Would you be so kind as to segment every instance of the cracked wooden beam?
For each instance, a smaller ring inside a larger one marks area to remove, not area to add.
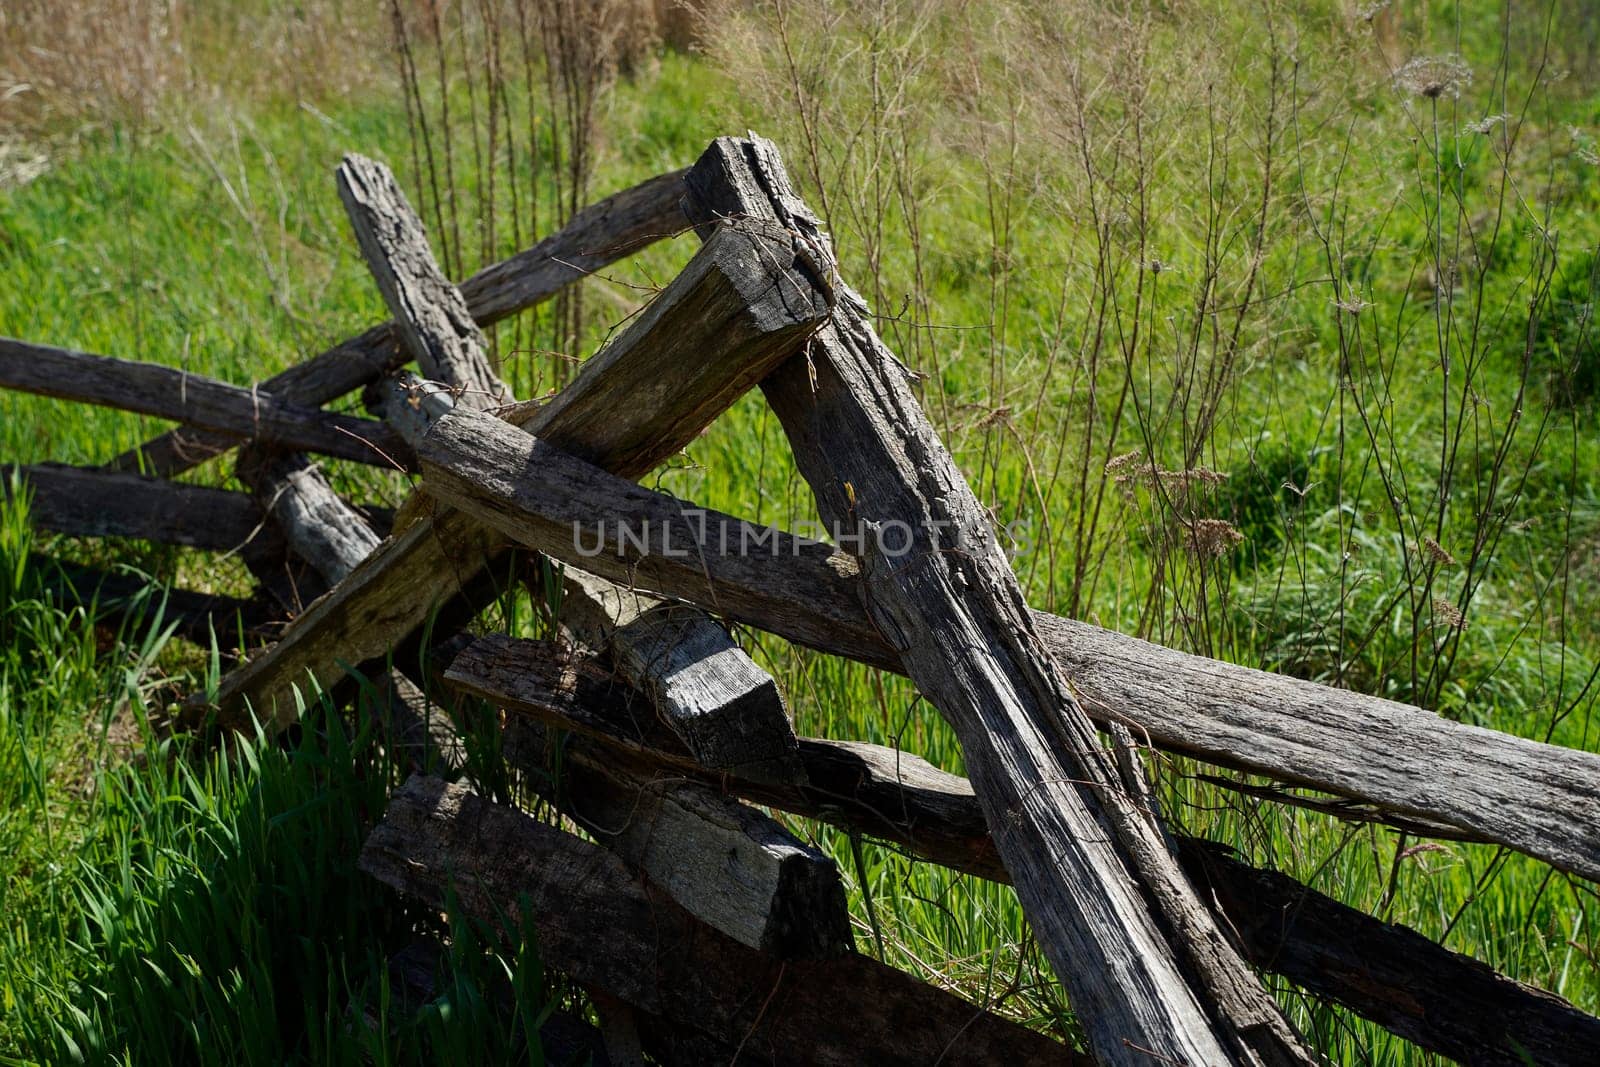
[[[460,403],[481,411],[499,407],[510,395],[489,364],[486,343],[460,290],[447,280],[432,255],[422,223],[386,165],[353,153],[347,156],[336,172],[338,190],[364,258],[392,317],[404,349],[415,359],[425,378],[453,386]]]
[[[649,596],[571,567],[565,571],[560,621],[585,645],[608,654],[617,670],[633,685],[650,696],[663,719],[705,766],[751,778],[794,783],[803,779],[791,718],[776,681],[740,648],[724,626],[696,607]]]

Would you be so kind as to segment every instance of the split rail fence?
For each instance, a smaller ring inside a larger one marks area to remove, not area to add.
[[[240,553],[259,583],[248,600],[174,591],[164,606],[184,634],[254,649],[187,713],[223,728],[288,727],[315,692],[350,701],[359,677],[377,678],[421,770],[398,790],[360,857],[364,870],[409,898],[440,907],[449,893],[488,922],[526,900],[545,960],[591,992],[601,1027],[558,1017],[544,1033],[605,1061],[891,1063],[1311,1064],[1319,1061],[1260,981],[1267,972],[1356,1012],[1424,1048],[1467,1063],[1600,1063],[1600,1022],[1561,999],[1196,838],[1169,833],[1137,754],[1146,745],[1276,781],[1267,796],[1426,836],[1502,844],[1577,878],[1600,879],[1600,757],[1460,724],[1408,706],[1181,653],[1027,607],[981,506],[924,415],[907,372],[876,336],[866,306],[839,275],[829,237],[793,189],[773,144],[753,136],[717,140],[691,169],[655,178],[588,208],[543,242],[454,286],[439,271],[419,221],[385,167],[353,155],[337,171],[338,191],[392,319],[250,388],[158,366],[0,338],[0,387],[141,412],[181,425],[99,468],[15,467],[38,527],[71,536],[133,538]],[[855,951],[838,867],[760,809],[814,818],[976,877],[1009,883],[1081,1022],[1083,1053]],[[547,403],[518,400],[496,375],[481,329],[685,225],[704,242],[685,269]],[[780,688],[729,636],[730,621],[909,677],[957,733],[972,780],[950,776],[912,754],[847,740],[796,737]],[[824,521],[852,551],[771,531],[638,485],[756,386],[779,419]],[[502,712],[505,756],[587,839],[476,794],[458,780],[460,741],[431,703],[483,701]],[[468,628],[513,580],[548,598],[538,559],[560,562],[560,641],[472,635]],[[408,470],[418,489],[395,513],[342,500],[307,453]],[[50,562],[64,594],[128,612],[150,606],[128,578]],[[237,449],[238,492],[183,484],[177,476]],[[372,419],[322,410],[359,389]]]

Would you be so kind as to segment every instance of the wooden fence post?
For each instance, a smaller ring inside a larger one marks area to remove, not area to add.
[[[793,731],[775,682],[735,645],[725,630],[697,608],[685,606],[648,611],[638,598],[602,579],[572,573],[566,582],[571,599],[565,606],[568,621],[578,623],[630,679],[654,695],[659,710],[711,765],[781,780],[799,774]],[[413,380],[389,395],[384,406],[402,436],[420,441],[445,412],[500,410],[511,397],[490,366],[487,345],[471,319],[461,292],[448,282],[432,256],[422,226],[386,166],[353,154],[339,168],[336,179],[354,230],[403,341],[427,377],[448,387],[447,394]]]

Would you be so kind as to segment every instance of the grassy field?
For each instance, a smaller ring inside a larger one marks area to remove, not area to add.
[[[427,220],[441,257],[458,277],[545,234],[576,205],[695,158],[713,136],[752,128],[777,140],[893,348],[921,374],[923,402],[995,519],[1015,536],[1015,567],[1034,604],[1197,652],[1410,701],[1464,721],[1599,752],[1600,550],[1600,352],[1591,322],[1600,266],[1600,28],[1584,4],[1435,3],[1407,12],[1332,4],[974,5],[928,0],[862,5],[731,5],[689,52],[652,43],[629,6],[547,0],[531,34],[516,26],[525,4],[402,5],[401,30],[332,5],[259,2],[232,11],[155,3],[129,5],[167,76],[123,83],[0,48],[0,334],[181,366],[237,382],[256,381],[384,317],[335,197],[332,170],[346,150],[388,159]],[[161,583],[242,592],[239,562],[145,545],[46,538],[13,503],[0,520],[0,1062],[543,1061],[532,1032],[543,1011],[582,1000],[541,968],[535,944],[509,951],[454,921],[438,1003],[394,1027],[361,1024],[359,1006],[387,1014],[384,961],[433,918],[409,910],[354,871],[354,854],[399,774],[368,729],[315,705],[291,745],[259,741],[224,755],[151,729],[147,711],[216,676],[216,655],[151,628],[131,633],[50,601],[29,551],[134,568]],[[1174,823],[1600,1012],[1600,928],[1594,887],[1502,850],[1418,839],[1253,800],[1197,780],[1208,769],[1165,756],[1152,762]],[[845,870],[861,949],[1070,1039],[1075,1024],[1007,891],[796,820]],[[905,681],[750,635],[747,642],[785,687],[801,733],[893,744],[960,771],[953,735]],[[693,236],[676,237],[495,332],[497,356],[521,395],[549,392],[694,251]],[[773,418],[750,396],[669,466],[657,483],[694,501],[790,527],[815,513]],[[96,464],[163,429],[145,418],[0,395],[0,458]],[[1428,1058],[1345,1012],[1281,988],[1294,1020],[1339,1063],[1422,1063]],[[408,488],[395,476],[333,465],[334,484],[358,497],[395,504]],[[0,27],[5,46],[46,31],[26,3]],[[508,603],[484,624],[531,632],[538,614]],[[505,774],[484,751],[468,773],[501,792]],[[213,462],[189,477],[226,486],[231,467]],[[243,41],[266,58],[239,71]]]

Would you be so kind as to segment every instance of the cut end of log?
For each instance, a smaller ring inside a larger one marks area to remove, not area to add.
[[[543,723],[515,718],[506,726],[504,748],[508,764],[521,770],[528,784],[698,919],[744,945],[787,959],[821,958],[854,949],[844,889],[836,864],[821,851],[805,844],[771,818],[704,783],[632,767],[599,742],[571,736],[557,752],[553,734]]]
[[[703,767],[775,784],[802,784],[806,779],[788,710],[774,678],[759,667],[719,623],[695,607],[659,600],[571,568],[566,572],[561,610],[564,622],[580,642],[609,655],[623,677],[651,698],[660,716]]]
[[[722,627],[696,609],[669,605],[647,613],[613,635],[612,658],[625,677],[650,695],[663,719],[703,766],[761,780],[790,783],[805,781],[791,720],[775,680],[753,662]]]

